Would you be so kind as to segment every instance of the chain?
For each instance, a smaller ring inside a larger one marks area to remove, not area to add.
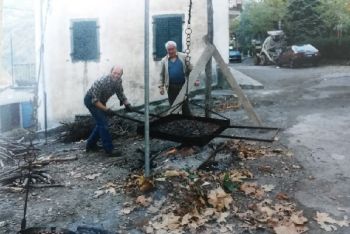
[[[190,55],[191,49],[190,51],[191,41],[191,36],[192,32],[191,23],[192,5],[192,0],[190,0],[188,12],[188,18],[187,27],[185,31],[186,37],[186,48],[185,52],[186,56],[185,61],[187,66],[189,67],[190,65],[191,56]]]

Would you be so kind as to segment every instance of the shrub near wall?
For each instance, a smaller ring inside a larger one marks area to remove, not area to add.
[[[350,36],[348,36],[340,39],[335,37],[325,38],[315,39],[310,42],[312,44],[317,48],[318,48],[322,56],[322,58],[329,59],[339,59],[350,60]]]

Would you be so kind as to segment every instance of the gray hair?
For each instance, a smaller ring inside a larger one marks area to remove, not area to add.
[[[168,49],[168,47],[173,46],[176,48],[177,48],[177,45],[175,41],[169,41],[165,43],[165,48]]]

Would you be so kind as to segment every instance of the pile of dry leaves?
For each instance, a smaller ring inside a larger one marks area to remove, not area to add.
[[[260,186],[256,183],[244,181],[253,179],[253,173],[246,169],[234,169],[230,171],[214,173],[203,171],[191,172],[179,170],[168,170],[161,174],[155,175],[150,181],[141,176],[131,175],[124,187],[125,192],[135,197],[135,201],[133,205],[127,204],[129,206],[121,212],[127,214],[139,207],[145,207],[147,213],[155,215],[149,221],[147,226],[144,231],[148,233],[182,233],[188,231],[192,232],[210,229],[223,233],[230,233],[235,226],[233,220],[237,220],[243,221],[241,226],[249,229],[264,228],[273,230],[277,233],[289,233],[285,231],[296,231],[291,233],[302,233],[308,230],[306,224],[308,220],[303,216],[303,212],[296,209],[296,205],[288,201],[288,196],[283,197],[276,203],[267,199],[269,192],[275,188],[271,185],[266,185]],[[251,202],[249,206],[238,208],[235,202],[243,197],[248,197]],[[159,201],[153,198],[154,193],[160,192],[165,195]],[[158,192],[151,192],[154,191],[156,186]]]

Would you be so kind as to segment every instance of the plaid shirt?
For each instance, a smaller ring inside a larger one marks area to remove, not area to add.
[[[120,101],[121,105],[127,100],[126,96],[125,96],[122,84],[122,79],[114,80],[112,79],[111,75],[107,75],[94,82],[90,89],[88,90],[86,95],[88,95],[92,97],[92,103],[94,104],[98,101],[105,105],[109,99],[112,95],[116,94],[118,98]]]

